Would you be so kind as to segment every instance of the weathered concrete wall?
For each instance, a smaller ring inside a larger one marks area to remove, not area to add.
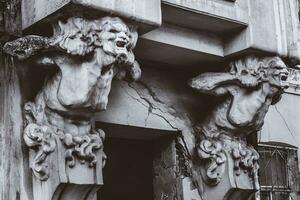
[[[28,162],[27,150],[25,149],[22,137],[23,124],[22,117],[22,98],[19,79],[17,71],[17,64],[9,57],[2,54],[2,51],[0,54],[0,124],[0,193],[0,199],[6,199],[27,200],[32,199],[30,177],[31,175]]]
[[[148,128],[166,130],[174,130],[182,132],[191,154],[193,151],[194,140],[193,129],[193,125],[201,119],[209,109],[212,102],[208,97],[202,97],[191,89],[187,84],[188,79],[194,76],[194,74],[173,70],[160,68],[156,69],[151,66],[143,67],[142,79],[135,83],[129,83],[115,80],[113,83],[111,93],[109,97],[109,102],[107,110],[97,114],[96,119],[103,122],[113,123]]]
[[[163,178],[158,176],[154,177],[154,193],[156,199],[162,199],[170,200],[174,198],[181,199],[187,199],[191,194],[191,190],[193,190],[193,195],[200,199],[197,189],[193,187],[191,182],[184,178],[190,170],[186,164],[185,156],[193,153],[195,141],[193,133],[193,125],[200,116],[205,114],[201,112],[206,110],[206,104],[200,100],[199,95],[194,93],[187,85],[187,81],[193,74],[162,68],[157,69],[152,66],[142,67],[143,72],[141,81],[134,83],[129,83],[115,80],[113,83],[111,93],[109,97],[109,104],[107,110],[98,114],[95,119],[103,122],[155,129],[176,131],[185,138],[181,141],[186,145],[181,145],[176,141],[176,151],[174,145],[168,147],[168,142],[164,144],[166,152],[162,152],[155,160],[156,164],[154,166],[155,173],[163,175]],[[159,155],[158,149],[156,154]],[[168,151],[171,154],[167,155]]]
[[[214,56],[215,62],[219,57],[226,58],[256,51],[277,54],[281,56],[293,58],[300,61],[299,51],[300,47],[299,38],[299,16],[298,18],[299,6],[297,0],[267,0],[263,1],[259,0],[254,0],[248,1],[238,0],[234,2],[206,0],[192,1],[170,0],[164,0],[162,3],[162,13],[163,27],[148,34],[143,36],[142,44],[146,47],[152,47],[147,50],[149,54],[142,56],[146,59],[151,60],[155,60],[156,49],[160,49],[167,53],[158,56],[161,62],[173,64],[172,59],[176,60],[181,54],[186,65],[192,65],[196,64],[195,57],[201,58],[201,62],[207,62]],[[197,38],[205,39],[206,41],[210,41],[208,49],[205,45],[199,46],[188,54],[192,55],[196,56],[186,56],[181,48],[189,50],[190,42],[180,37],[175,38],[171,37],[167,40],[161,40],[157,35],[158,33],[164,35],[198,35],[198,38],[189,36],[189,39],[193,41],[193,44],[198,44]],[[175,51],[164,51],[167,46],[175,46]],[[214,37],[207,37],[207,33]],[[167,27],[168,23],[174,26]],[[224,44],[220,47],[219,43]]]
[[[288,144],[300,148],[300,107],[300,96],[295,94],[289,94],[285,93],[282,97],[281,101],[275,105],[270,107],[269,111],[266,116],[264,125],[259,135],[259,142],[275,142]]]
[[[1,31],[3,31],[7,33],[7,34],[16,35],[20,35],[21,33],[21,18],[22,20],[21,11],[21,0],[1,0],[0,3],[0,15],[2,15],[0,18],[0,24],[1,24],[1,19],[2,17],[2,23],[3,27],[1,29],[1,25],[0,26],[0,37],[1,35]]]
[[[165,199],[169,199],[177,193],[179,199],[194,199],[201,200],[198,188],[193,184],[203,184],[199,173],[197,174],[195,169],[189,163],[194,153],[195,141],[193,126],[202,119],[215,103],[210,97],[201,95],[195,92],[188,86],[187,81],[196,74],[190,73],[162,67],[156,68],[152,65],[143,65],[142,72],[143,70],[142,78],[139,82],[129,83],[115,80],[113,83],[111,93],[109,97],[109,104],[107,110],[100,113],[96,116],[95,120],[114,124],[119,124],[145,128],[172,131],[176,131],[178,134],[176,141],[176,167],[165,170],[161,170],[161,173],[166,173],[167,178],[165,184],[173,184],[177,180],[178,185],[171,188],[167,187],[161,190],[157,191],[156,195],[161,191],[171,195]],[[161,182],[163,180],[157,179],[155,181]],[[174,148],[169,150],[174,152]]]
[[[291,145],[299,149],[296,153],[292,152],[289,155],[287,166],[290,188],[292,191],[291,195],[298,195],[299,187],[299,174],[300,164],[299,160],[300,154],[299,148],[300,148],[300,112],[300,96],[297,94],[291,94],[285,93],[278,104],[271,106],[267,115],[265,119],[265,123],[261,131],[258,136],[259,142],[274,143],[285,145]],[[298,161],[298,167],[297,165],[296,160]],[[294,197],[295,199],[298,197]]]

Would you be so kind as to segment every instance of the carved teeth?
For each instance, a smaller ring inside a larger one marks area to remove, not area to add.
[[[124,48],[127,43],[128,42],[122,41],[117,41],[116,43],[117,47],[121,47]]]

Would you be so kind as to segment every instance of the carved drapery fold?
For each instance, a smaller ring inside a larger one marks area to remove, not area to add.
[[[42,194],[44,199],[52,199],[54,194],[58,195],[60,188],[69,188],[68,191],[75,191],[65,184],[74,184],[82,194],[84,190],[96,192],[102,184],[102,167],[105,163],[106,156],[103,152],[103,145],[105,134],[101,129],[95,130],[92,125],[92,118],[94,113],[106,109],[113,76],[129,81],[134,81],[140,79],[141,71],[132,51],[136,44],[138,35],[134,27],[129,27],[119,18],[106,17],[98,19],[86,19],[82,17],[72,17],[64,20],[59,20],[53,24],[53,37],[48,37],[29,35],[7,43],[3,46],[5,52],[29,63],[47,68],[54,69],[46,78],[45,82],[33,101],[27,102],[24,107],[25,126],[24,131],[24,142],[30,149],[30,164],[33,171],[34,199],[40,199]],[[44,188],[48,188],[47,195],[43,193]],[[67,198],[72,198],[67,194],[62,194]],[[60,200],[65,198],[56,197]],[[89,191],[89,196],[93,196]]]
[[[228,71],[223,73],[204,73],[190,80],[189,85],[196,90],[203,93],[219,96],[221,102],[217,104],[210,114],[200,123],[194,127],[197,135],[198,141],[196,145],[196,152],[199,159],[205,163],[201,168],[203,178],[208,186],[207,193],[217,192],[212,188],[218,188],[220,193],[224,192],[223,199],[235,199],[236,191],[240,190],[249,191],[254,191],[259,189],[258,176],[258,163],[259,155],[251,145],[247,144],[246,137],[250,134],[255,133],[261,129],[266,114],[270,105],[278,102],[284,89],[288,87],[287,79],[288,75],[287,67],[279,57],[270,57],[246,56],[245,58],[239,59],[230,63]],[[251,193],[244,192],[244,199],[248,198]],[[207,196],[214,197],[215,195]]]

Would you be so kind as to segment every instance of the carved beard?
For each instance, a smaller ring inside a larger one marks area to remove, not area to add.
[[[112,55],[116,58],[120,57],[122,54],[127,60],[127,54],[128,54],[126,49],[122,48],[116,48],[111,45],[105,45],[103,46],[103,50],[106,54],[110,54]]]

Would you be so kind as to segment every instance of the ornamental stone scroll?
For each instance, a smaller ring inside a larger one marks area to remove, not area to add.
[[[53,37],[48,37],[29,35],[7,43],[4,47],[5,52],[22,60],[43,67],[55,69],[55,73],[48,73],[45,82],[33,101],[25,103],[24,109],[25,125],[23,138],[26,144],[30,149],[30,164],[33,174],[33,193],[34,199],[91,199],[103,184],[102,175],[102,168],[105,164],[106,157],[103,151],[103,144],[105,133],[100,129],[93,129],[92,118],[94,113],[106,109],[112,80],[114,76],[129,81],[134,81],[140,79],[141,71],[132,51],[136,44],[138,35],[134,27],[127,26],[120,18],[106,17],[98,19],[86,19],[82,17],[72,17],[65,19],[59,20],[53,24]]]
[[[255,149],[247,143],[246,137],[260,130],[264,122],[264,119],[270,105],[275,104],[279,101],[282,93],[289,85],[287,81],[288,75],[287,67],[279,57],[262,57],[251,55],[234,61],[230,63],[228,71],[223,73],[203,73],[189,81],[189,85],[198,92],[218,96],[220,97],[220,101],[204,120],[194,128],[197,135],[196,152],[197,156],[203,164],[200,171],[205,182],[204,186],[206,195],[211,200],[228,199],[232,200],[237,199],[248,199],[259,189],[258,174],[259,165],[258,164],[259,155]]]

